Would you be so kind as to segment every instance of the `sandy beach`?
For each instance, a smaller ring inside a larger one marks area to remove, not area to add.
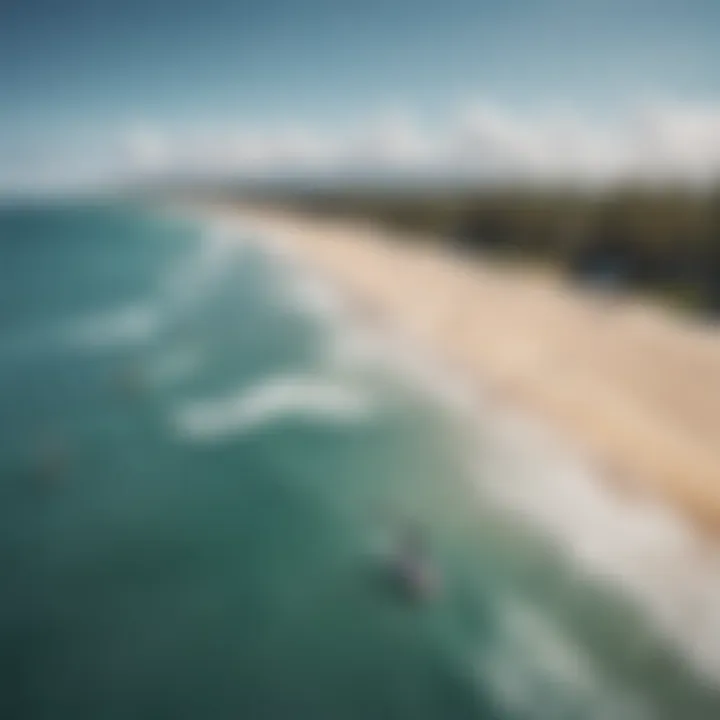
[[[612,300],[596,296],[534,269],[491,265],[453,256],[428,239],[410,242],[375,226],[242,208],[242,218],[262,233],[270,233],[292,245],[308,262],[361,299],[365,308],[408,330],[438,356],[470,378],[489,388],[499,399],[540,420],[592,461],[609,483],[633,497],[666,501],[705,529],[720,529],[720,331],[637,299]]]

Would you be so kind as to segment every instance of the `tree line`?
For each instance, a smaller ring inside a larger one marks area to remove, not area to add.
[[[720,188],[705,190],[685,188],[654,188],[625,186],[601,192],[539,188],[489,188],[456,190],[418,189],[411,191],[348,188],[294,189],[269,199],[303,210],[351,218],[370,219],[399,230],[430,235],[464,252],[504,258],[550,262],[578,281],[619,289],[629,289],[662,294],[681,304],[720,316]]]

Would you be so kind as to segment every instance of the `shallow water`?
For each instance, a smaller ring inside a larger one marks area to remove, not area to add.
[[[557,539],[477,491],[491,468],[490,436],[463,421],[409,378],[376,337],[350,332],[341,298],[316,284],[286,259],[223,223],[163,215],[128,206],[66,207],[5,210],[0,218],[0,474],[0,547],[3,583],[0,611],[3,718],[428,718],[711,718],[720,716],[720,703],[710,682],[700,680],[677,646],[664,638],[643,609],[612,583],[594,578],[570,561]],[[437,601],[421,608],[406,605],[377,580],[377,562],[397,521],[413,518],[424,524],[444,589]]]

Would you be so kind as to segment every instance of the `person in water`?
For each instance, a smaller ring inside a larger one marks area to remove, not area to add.
[[[437,589],[435,573],[430,561],[425,533],[419,525],[412,523],[404,527],[398,538],[394,552],[390,560],[389,569],[393,585],[403,596],[413,601],[427,600]]]
[[[425,541],[424,534],[419,526],[414,523],[410,523],[404,529],[400,537],[399,546],[400,550],[406,555],[415,557],[419,557],[423,555],[425,551]]]

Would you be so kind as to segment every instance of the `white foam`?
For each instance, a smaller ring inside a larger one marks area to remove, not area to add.
[[[140,343],[148,340],[160,329],[161,317],[158,308],[148,303],[131,303],[120,307],[102,311],[67,324],[62,331],[63,338],[71,344],[91,348],[130,343]]]
[[[281,299],[286,307],[303,315],[319,321],[332,327],[348,319],[348,308],[341,293],[329,283],[321,281],[316,274],[296,262],[286,265],[286,272],[282,278],[283,286],[281,292]]]
[[[459,376],[448,372],[448,368],[431,356],[416,337],[411,333],[398,328],[384,328],[385,361],[386,367],[395,374],[397,379],[427,394],[435,401],[451,408],[455,411],[467,415],[474,413],[478,406],[477,393],[471,392],[467,384],[462,382]]]
[[[466,385],[458,380],[439,363],[435,362],[413,333],[390,323],[375,313],[369,315],[363,312],[361,304],[352,302],[351,298],[337,286],[307,267],[295,256],[289,254],[285,258],[289,275],[284,282],[282,296],[289,307],[320,322],[328,333],[323,361],[331,367],[343,370],[379,369],[390,372],[397,380],[429,393],[436,399],[452,405],[454,409],[469,412],[476,408]]]
[[[203,231],[196,250],[169,270],[165,278],[161,289],[165,303],[176,311],[182,310],[195,303],[199,302],[232,266],[247,248],[248,243],[234,226],[221,222],[216,222],[207,226]]]
[[[356,387],[325,377],[307,374],[282,374],[268,377],[256,384],[225,396],[192,401],[178,408],[173,421],[181,434],[194,440],[212,440],[262,427],[287,417],[337,422],[357,422],[366,419],[372,409],[369,399]]]
[[[61,329],[61,336],[70,344],[93,348],[120,344],[145,342],[153,337],[175,314],[186,310],[188,306],[201,301],[205,294],[230,267],[230,261],[243,251],[244,244],[236,226],[226,222],[213,222],[203,231],[196,251],[171,267],[161,282],[158,296],[152,300],[132,302],[118,307],[100,311],[89,316],[68,323]]]
[[[583,570],[619,587],[648,613],[655,626],[702,672],[715,680],[720,677],[720,550],[709,539],[700,539],[690,526],[666,507],[645,499],[632,499],[613,491],[592,467],[554,445],[547,433],[511,412],[499,412],[493,423],[484,420],[481,448],[477,462],[477,475],[482,498],[498,501],[558,540],[570,560]]]
[[[649,717],[648,709],[626,689],[611,683],[593,661],[569,635],[548,617],[535,608],[514,599],[502,598],[497,610],[498,614],[494,636],[482,643],[475,665],[480,681],[491,691],[498,702],[509,712],[550,720],[560,717],[584,717],[596,720],[638,720]]]
[[[339,328],[330,335],[329,341],[325,349],[325,361],[329,366],[347,370],[365,369],[381,367],[386,363],[387,353],[381,339],[377,334],[366,328],[361,328],[348,324],[343,328]]]
[[[346,293],[303,263],[299,257],[281,243],[281,266],[283,270],[277,296],[283,307],[317,322],[324,331],[325,339],[320,360],[322,366],[332,372],[351,372],[376,369],[388,366],[389,346],[375,324],[360,321]],[[275,246],[274,239],[270,239],[266,248]]]

